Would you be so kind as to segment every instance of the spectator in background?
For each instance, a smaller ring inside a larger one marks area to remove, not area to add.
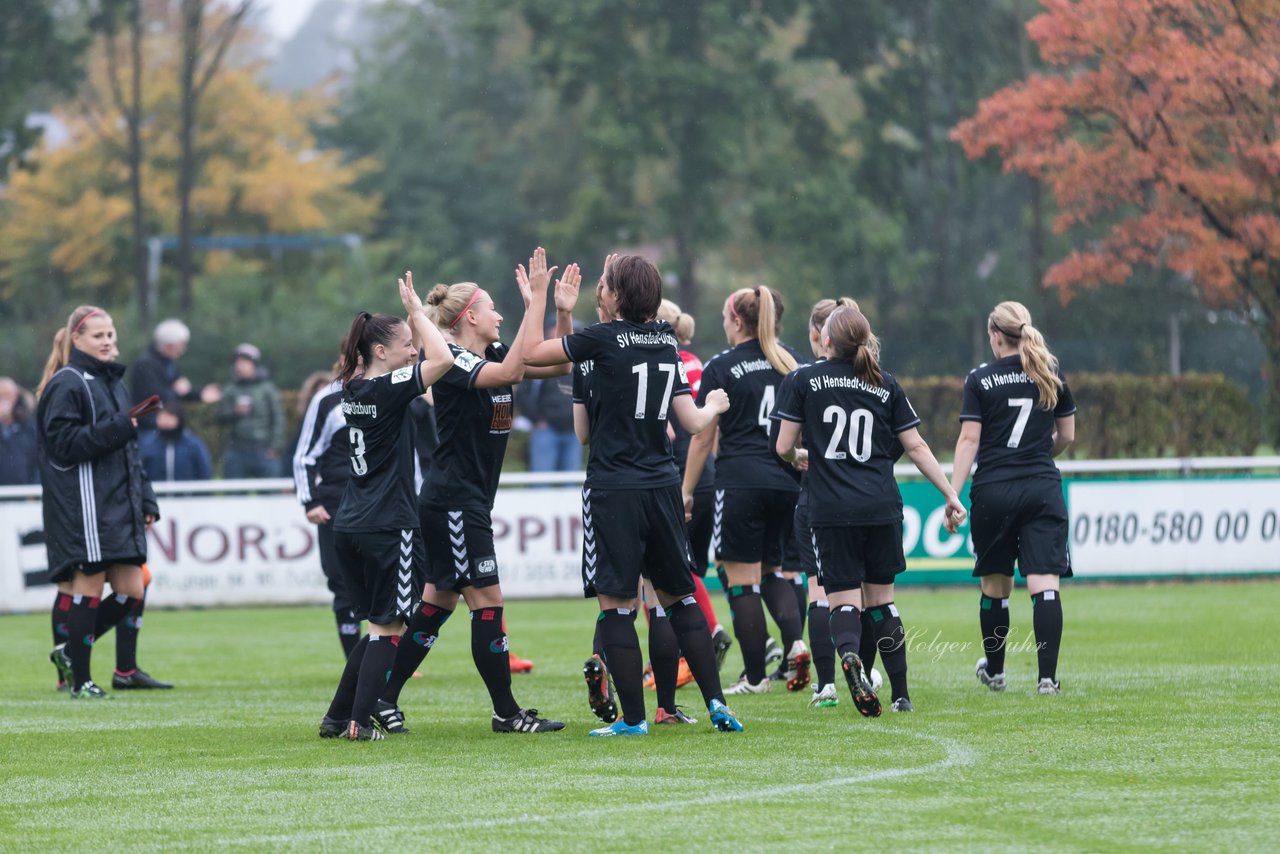
[[[32,419],[33,407],[30,394],[9,377],[0,377],[0,485],[22,485],[39,483],[36,433]]]
[[[573,422],[572,377],[563,377],[554,379],[532,380],[518,394],[518,403],[533,424],[529,447],[530,470],[534,472],[577,471],[582,469],[582,447],[574,433]],[[548,325],[545,335],[549,338],[555,335],[554,325]]]
[[[230,479],[275,477],[280,475],[285,420],[279,391],[269,378],[267,370],[261,364],[261,352],[253,344],[243,343],[236,347],[232,382],[223,387],[215,413],[215,422],[230,427],[227,448],[223,456],[222,477]]]
[[[298,425],[282,457],[288,471],[283,475],[296,477],[296,459],[299,445],[302,441],[302,433],[306,426],[307,413],[311,403],[318,393],[333,382],[333,374],[329,371],[314,371],[305,378],[299,389],[294,408],[298,421]]]
[[[181,407],[175,404],[172,408],[166,408],[155,414],[155,430],[148,431],[139,437],[139,451],[144,471],[152,482],[173,481],[210,480],[213,476],[211,456],[206,444],[187,429]]]
[[[132,396],[135,401],[142,401],[154,394],[159,395],[167,408],[173,408],[178,401],[202,401],[209,404],[216,403],[222,395],[217,384],[210,384],[199,390],[195,389],[191,381],[181,374],[176,362],[185,354],[190,338],[190,331],[182,321],[170,318],[160,322],[154,330],[152,343],[137,359],[132,367]],[[139,420],[140,432],[155,429],[155,415],[149,415]]]

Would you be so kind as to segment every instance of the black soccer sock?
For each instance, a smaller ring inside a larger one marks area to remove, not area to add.
[[[886,673],[890,681],[893,700],[909,697],[907,678],[907,666],[905,636],[905,630],[895,604],[891,602],[867,610],[871,615],[877,647],[883,660]]]
[[[371,725],[371,717],[375,706],[385,687],[395,660],[400,637],[396,635],[370,635],[360,662],[351,712],[351,719],[361,726],[366,727]]]
[[[365,650],[370,636],[366,635],[356,644],[348,658],[330,706],[326,714],[329,719],[343,722],[351,720],[358,677]]]
[[[603,641],[603,635],[601,621],[597,619],[594,627],[592,647],[592,653],[599,656],[607,665]]]
[[[730,586],[728,582],[727,574],[724,569],[723,564],[717,562],[714,568],[723,593],[732,609],[732,597],[730,594]]]
[[[803,629],[792,586],[788,580],[779,573],[767,573],[762,580],[762,596],[771,616],[781,632],[784,654],[790,654],[793,643],[803,637]]]
[[[861,634],[858,653],[864,668],[864,676],[870,682],[870,673],[874,667],[877,656],[877,636],[875,624],[870,616],[869,609],[864,609],[861,613],[860,623],[861,627]]]
[[[754,685],[766,678],[765,650],[767,639],[764,611],[759,585],[733,586],[728,589],[734,632],[742,653],[747,679]]]
[[[675,712],[676,681],[678,676],[680,652],[679,644],[674,630],[665,610],[658,606],[648,609],[648,643],[649,659],[653,670],[658,706],[669,712]]]
[[[1033,604],[1033,624],[1037,645],[1037,650],[1040,680],[1046,678],[1056,681],[1056,671],[1063,628],[1063,616],[1060,591],[1046,590],[1031,597]]]
[[[983,648],[987,661],[986,672],[991,675],[1002,674],[1005,670],[1006,641],[1010,626],[1008,604],[1008,598],[996,599],[983,594],[980,599],[980,623],[983,641]]]
[[[111,629],[115,627],[128,611],[132,601],[127,595],[118,593],[102,597],[95,615],[94,634],[96,642],[104,637]]]
[[[344,657],[349,657],[351,652],[360,639],[361,633],[360,621],[354,618],[354,613],[349,609],[340,612],[335,610],[335,616],[338,636],[343,650]]]
[[[510,664],[507,637],[503,629],[503,607],[493,608],[482,608],[471,611],[471,646],[473,661],[486,686],[492,702],[494,713],[500,717],[509,718],[521,711],[512,694]]]
[[[603,643],[606,653],[606,659],[622,708],[624,721],[627,725],[636,726],[646,719],[645,701],[643,691],[643,659],[631,609],[602,609],[600,619]]]
[[[53,642],[55,646],[66,642],[69,638],[67,621],[72,601],[71,594],[60,592],[56,594],[51,616]]]
[[[830,617],[830,624],[832,640],[838,656],[842,657],[848,653],[858,653],[862,634],[860,610],[853,605],[842,605],[831,610]]]
[[[809,604],[808,622],[809,626],[810,649],[816,671],[818,686],[822,687],[834,683],[835,663],[835,652],[830,629],[830,614],[827,600],[815,600]]]
[[[93,630],[100,602],[98,597],[91,597],[84,595],[73,595],[68,615],[68,630],[69,638],[66,649],[71,662],[73,674],[73,689],[77,689],[91,680],[90,661],[92,649],[95,638]]]
[[[704,704],[709,705],[712,700],[725,701],[720,684],[714,646],[704,614],[693,595],[673,604],[668,611],[668,619],[678,640],[680,650],[703,696]]]
[[[401,643],[398,648],[391,675],[380,698],[397,705],[402,688],[421,664],[436,641],[442,626],[453,612],[425,602],[421,602],[409,620]]]
[[[796,599],[800,622],[800,636],[803,637],[808,607],[808,586],[804,575],[801,574],[790,580],[793,588],[793,593]]]
[[[137,658],[137,648],[139,635],[142,624],[146,593],[145,588],[142,599],[128,599],[128,610],[116,625],[116,670],[126,675],[138,669]]]

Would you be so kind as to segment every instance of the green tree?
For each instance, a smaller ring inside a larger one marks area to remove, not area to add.
[[[87,41],[74,25],[73,10],[67,4],[38,0],[7,0],[0,18],[0,181],[13,164],[23,165],[28,151],[39,142],[40,130],[27,124],[28,114],[39,107],[47,106],[47,99],[69,93],[82,72],[79,60]]]

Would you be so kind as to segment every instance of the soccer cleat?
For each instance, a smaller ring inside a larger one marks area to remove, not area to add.
[[[322,720],[319,730],[320,738],[333,739],[345,737],[348,729],[348,721],[333,719],[326,715]]]
[[[111,699],[111,696],[91,681],[86,681],[77,689],[70,691],[70,698],[74,700],[79,699],[89,699],[94,700]]]
[[[373,725],[387,735],[394,735],[411,734],[412,731],[405,726],[405,716],[396,704],[378,699],[371,720]]]
[[[878,717],[881,713],[881,705],[878,697],[864,677],[864,671],[861,661],[855,652],[850,651],[841,656],[841,666],[845,674],[848,686],[856,708],[865,717]]]
[[[539,718],[537,710],[530,708],[521,710],[509,718],[503,718],[494,713],[492,720],[492,728],[494,732],[507,733],[529,733],[558,731],[564,728],[564,723],[559,721]]]
[[[1045,677],[1039,680],[1037,691],[1038,694],[1060,694],[1061,690],[1060,683],[1050,678]]]
[[[726,704],[714,698],[709,705],[709,710],[711,722],[716,729],[722,732],[743,732],[743,726],[734,713]]]
[[[593,713],[604,723],[612,723],[618,719],[617,703],[614,701],[611,681],[606,667],[599,655],[594,655],[584,663],[583,671],[589,694],[589,704]]]
[[[976,666],[976,675],[979,681],[988,687],[992,692],[1000,692],[1005,690],[1006,686],[1005,673],[989,674],[987,670],[987,659],[984,657],[978,660]]]
[[[867,675],[867,680],[870,684],[873,691],[879,692],[880,689],[883,683],[882,677],[878,669],[872,667]]]
[[[733,645],[733,641],[729,634],[722,625],[717,624],[712,633],[712,637],[717,666],[717,670],[721,670],[729,650]]]
[[[779,643],[771,636],[766,639],[765,656],[766,665],[780,662],[784,657],[784,652]]]
[[[587,735],[595,737],[626,736],[639,736],[648,734],[648,724],[645,719],[634,725],[627,725],[623,719],[619,719],[607,726],[591,730]]]
[[[833,682],[820,687],[816,684],[813,685],[813,693],[809,702],[809,707],[837,707],[839,703],[836,687]]]
[[[65,643],[55,645],[49,655],[49,659],[56,669],[58,676],[59,690],[63,690],[63,686],[69,686],[73,684],[74,679],[71,662],[65,648]]]
[[[909,698],[902,697],[893,701],[890,708],[894,712],[911,712],[915,710]]]
[[[652,666],[646,666],[643,675],[643,687],[647,688],[651,690],[656,690],[656,678]]]
[[[655,716],[655,725],[697,724],[697,720],[689,716],[677,705],[674,712],[668,712],[660,706]]]
[[[681,657],[678,663],[678,669],[676,687],[679,688],[694,681],[694,677],[685,658]]]
[[[803,641],[797,639],[792,645],[785,662],[784,666],[789,677],[786,681],[787,691],[797,692],[808,686],[810,682],[810,667],[811,657]]]
[[[156,679],[141,669],[135,669],[131,673],[123,674],[118,670],[113,673],[112,682],[113,688],[118,690],[137,689],[171,689],[175,686],[171,683],[163,682]]]
[[[510,673],[531,673],[534,668],[534,663],[530,660],[524,659],[511,652],[508,652],[509,658]]]
[[[372,725],[366,726],[361,726],[356,720],[351,720],[347,726],[345,736],[348,740],[357,741],[363,741],[384,740],[385,736],[381,731]]]
[[[758,683],[752,684],[744,674],[738,682],[724,691],[725,695],[766,694],[770,692],[771,688],[771,681],[766,677]]]

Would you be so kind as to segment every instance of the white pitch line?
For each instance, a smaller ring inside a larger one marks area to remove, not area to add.
[[[736,789],[680,801],[682,806],[712,805],[721,803],[771,799],[781,796],[827,791],[831,788],[878,782],[937,772],[970,764],[976,759],[973,750],[954,739],[892,727],[879,727],[878,731],[931,742],[943,749],[946,755],[936,762],[913,768],[876,769],[853,775],[812,782],[767,786],[754,789]],[[494,828],[531,823],[552,823],[566,821],[597,820],[604,815],[640,813],[655,811],[670,812],[671,803],[634,803],[594,806],[583,810],[545,814],[526,814],[515,816],[442,823],[424,822],[420,819],[408,824],[384,824],[378,830],[441,831]],[[336,840],[342,833],[331,830],[318,830],[313,832],[252,836],[240,836],[211,840],[214,845],[296,843],[314,840]],[[210,839],[186,844],[167,842],[163,848],[208,847]],[[753,717],[747,722],[791,723],[794,719],[784,719]]]

